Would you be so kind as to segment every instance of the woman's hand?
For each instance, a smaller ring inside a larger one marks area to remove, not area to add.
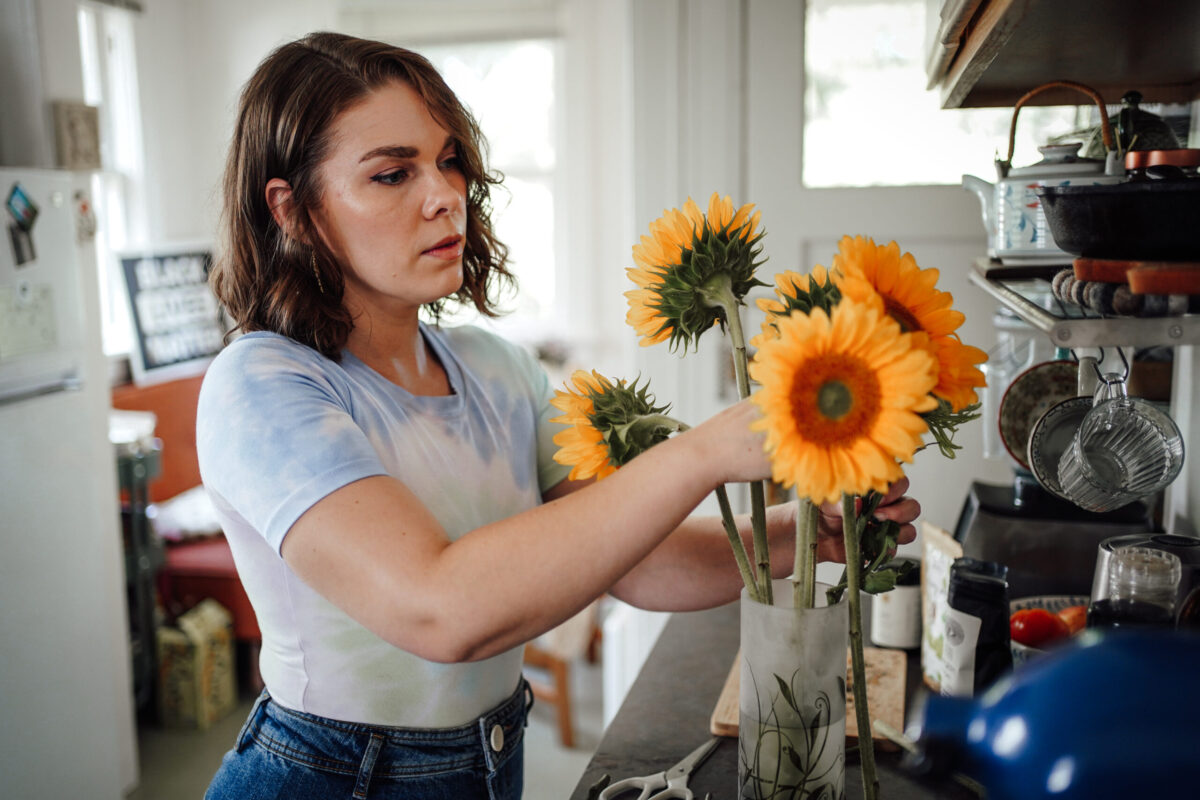
[[[733,483],[763,480],[771,476],[771,463],[765,451],[765,433],[750,430],[750,425],[762,415],[758,405],[747,399],[728,407],[681,436],[692,442],[698,448],[698,457],[714,469],[717,483]]]
[[[905,544],[913,541],[917,535],[913,523],[922,510],[918,501],[903,494],[909,487],[909,480],[903,477],[891,486],[879,505],[874,515],[876,519],[894,521],[900,525],[898,544]],[[818,560],[845,563],[842,510],[839,504],[826,503],[821,505],[818,528]],[[861,501],[857,501],[856,508],[861,508]]]

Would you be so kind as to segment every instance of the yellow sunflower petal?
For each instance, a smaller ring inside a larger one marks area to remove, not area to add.
[[[642,338],[639,344],[646,346],[667,340],[671,333],[671,327],[667,318],[659,313],[651,304],[657,300],[658,295],[653,290],[639,289],[625,292],[629,306],[626,316],[626,321]]]
[[[723,230],[733,219],[732,199],[727,196],[723,198],[716,191],[710,196],[707,218],[709,225],[715,230]]]
[[[935,342],[935,350],[939,365],[939,380],[932,393],[944,399],[951,404],[952,410],[959,411],[978,400],[975,389],[986,386],[986,379],[982,371],[975,366],[987,361],[987,354],[980,349],[960,342],[956,337],[943,337]]]

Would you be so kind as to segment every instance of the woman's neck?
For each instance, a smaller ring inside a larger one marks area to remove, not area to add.
[[[355,318],[355,325],[347,340],[346,348],[365,364],[393,383],[415,395],[428,396],[445,396],[453,393],[447,374],[439,359],[423,336],[416,315],[405,321],[391,320],[384,324],[373,323],[368,314]]]

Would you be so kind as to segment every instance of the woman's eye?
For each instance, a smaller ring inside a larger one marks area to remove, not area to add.
[[[461,170],[462,167],[461,162],[457,154],[446,157],[439,161],[439,167],[444,170]]]
[[[385,185],[396,185],[402,183],[408,176],[408,171],[403,169],[400,169],[392,171],[378,174],[372,177],[371,180]]]

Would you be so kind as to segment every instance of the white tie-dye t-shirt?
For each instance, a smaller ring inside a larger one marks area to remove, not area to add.
[[[447,328],[421,327],[445,369],[453,392],[450,396],[415,396],[390,382],[346,351],[340,364],[286,337],[260,331],[242,336],[225,348],[209,367],[199,398],[197,444],[203,482],[215,505],[263,635],[259,669],[272,698],[287,707],[336,719],[401,727],[447,727],[465,724],[508,697],[518,684],[522,657],[521,647],[484,661],[461,664],[431,663],[385,642],[310,588],[291,571],[279,555],[283,538],[301,514],[330,492],[369,475],[391,475],[405,484],[429,508],[453,541],[479,527],[538,505],[543,491],[565,478],[568,469],[554,462],[552,391],[544,372],[525,351],[479,328]]]

